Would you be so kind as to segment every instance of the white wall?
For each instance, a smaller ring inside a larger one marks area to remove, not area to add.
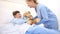
[[[34,9],[30,9],[25,3],[24,0],[0,0],[0,26],[1,26],[5,23],[7,23],[13,18],[12,13],[13,11],[18,10],[22,13],[20,14],[23,14],[23,12],[28,11],[32,11],[32,15],[34,15],[35,17],[36,14]],[[59,24],[59,30],[60,28],[60,12],[59,14],[60,10],[60,0],[38,0],[38,2],[44,4],[45,5],[53,11],[57,16]],[[35,16],[34,14],[35,12]]]

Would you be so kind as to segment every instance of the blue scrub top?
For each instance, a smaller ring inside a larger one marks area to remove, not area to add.
[[[26,22],[28,20],[25,20],[21,18],[14,18],[12,21],[13,24],[15,25],[16,24],[20,25]]]
[[[37,22],[37,25],[43,23],[44,24],[46,28],[53,29],[58,29],[58,24],[56,16],[52,11],[45,6],[41,4],[38,4],[36,8],[35,9],[38,17],[42,19],[41,20],[38,24]]]
[[[37,25],[36,26],[30,27],[26,32],[26,34],[60,34],[60,32],[56,30],[44,28]]]

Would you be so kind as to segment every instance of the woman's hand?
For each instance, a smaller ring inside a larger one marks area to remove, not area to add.
[[[36,24],[37,23],[42,19],[39,18],[34,19],[36,20]]]

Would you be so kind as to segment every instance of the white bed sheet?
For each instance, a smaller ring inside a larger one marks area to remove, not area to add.
[[[21,25],[16,25],[18,24],[14,25],[11,23],[7,24],[6,24],[0,28],[0,34],[25,34],[25,33],[29,27],[35,26],[34,25],[30,25],[26,23],[25,23]],[[44,27],[44,25],[42,24],[38,25],[41,27]]]

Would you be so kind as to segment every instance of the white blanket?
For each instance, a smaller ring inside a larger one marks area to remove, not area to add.
[[[14,25],[12,23],[10,24],[11,23],[7,24],[1,27],[0,30],[0,34],[25,34],[25,33],[29,27],[35,26],[34,25],[30,25],[26,23],[25,23],[21,25],[16,25],[18,24]],[[38,25],[41,27],[43,27],[43,24],[40,24],[42,25]]]
[[[20,33],[21,34],[25,34],[25,33],[29,27],[30,27],[32,26],[26,23],[25,23],[21,25],[17,25],[15,26]]]

